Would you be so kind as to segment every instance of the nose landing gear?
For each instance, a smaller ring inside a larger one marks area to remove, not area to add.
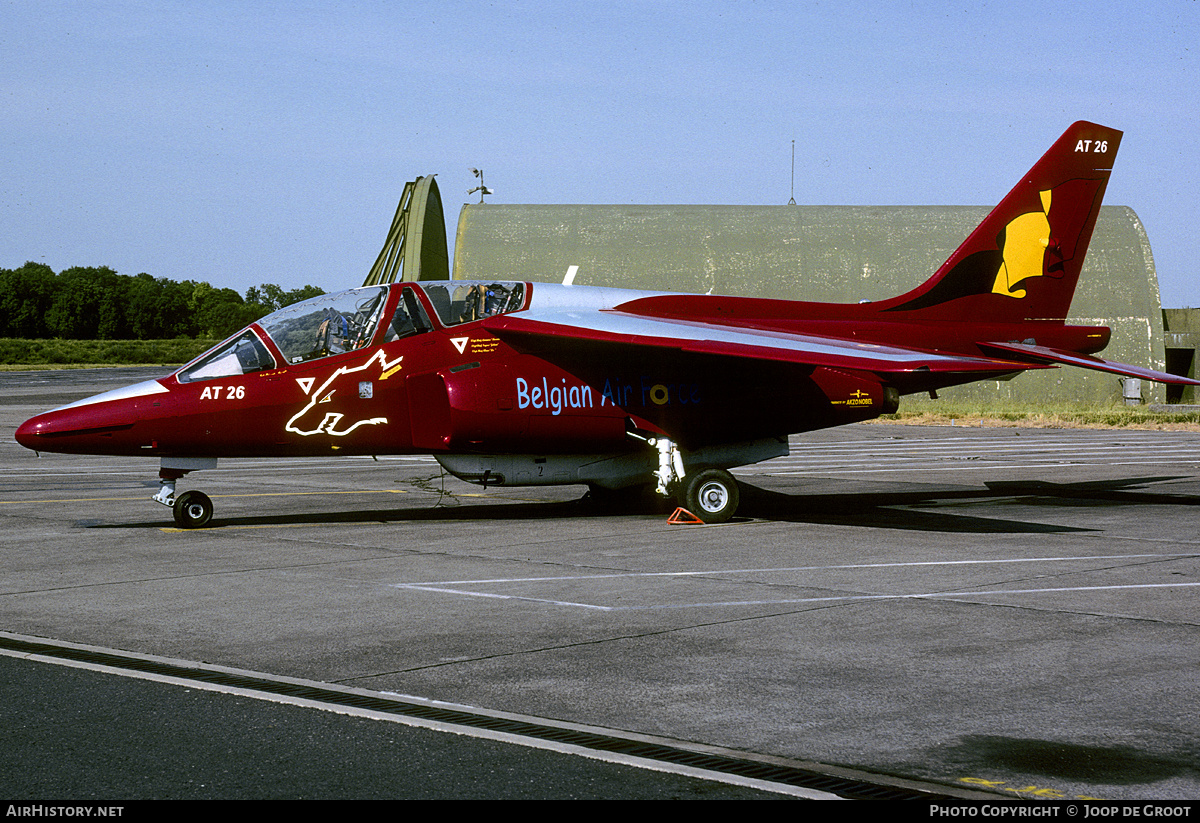
[[[152,499],[156,502],[171,508],[174,521],[180,528],[189,529],[202,528],[210,523],[215,508],[208,495],[196,490],[187,491],[176,497],[175,492],[176,481],[191,471],[208,468],[216,468],[216,458],[179,458],[173,459],[163,458],[159,475],[160,490]]]

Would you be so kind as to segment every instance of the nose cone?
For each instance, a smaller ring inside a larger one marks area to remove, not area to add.
[[[46,415],[39,415],[25,422],[17,429],[15,437],[18,443],[26,448],[38,450],[37,437],[39,429],[39,420]]]
[[[139,453],[128,434],[143,415],[139,407],[152,395],[164,394],[168,390],[155,380],[108,392],[56,409],[38,415],[24,422],[16,431],[16,440],[21,445],[34,451],[82,454],[114,454]]]
[[[36,451],[84,454],[113,454],[115,445],[122,440],[118,435],[133,428],[136,418],[136,412],[131,401],[117,401],[96,407],[59,409],[40,414],[23,423],[16,432],[16,439],[19,444]]]

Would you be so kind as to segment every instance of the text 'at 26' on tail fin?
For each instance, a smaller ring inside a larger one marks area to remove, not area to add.
[[[1067,315],[1123,132],[1081,120],[1072,125],[982,222],[927,282],[909,293],[877,305],[879,311],[892,314],[897,320],[975,320],[987,322],[1019,322],[1027,320],[1063,320]]]

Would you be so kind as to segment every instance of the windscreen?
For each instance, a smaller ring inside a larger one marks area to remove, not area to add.
[[[181,383],[241,375],[274,368],[276,364],[271,354],[253,331],[248,329],[236,337],[215,348],[181,370],[177,374],[177,378]]]

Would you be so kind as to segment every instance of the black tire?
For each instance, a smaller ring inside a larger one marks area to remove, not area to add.
[[[736,511],[740,501],[739,489],[736,481],[729,472],[721,469],[707,469],[688,477],[685,481],[683,500],[683,507],[706,523],[720,523],[729,521]]]
[[[174,520],[179,527],[187,529],[202,528],[208,524],[212,519],[214,508],[212,501],[207,495],[199,491],[188,491],[177,497],[173,507]]]

